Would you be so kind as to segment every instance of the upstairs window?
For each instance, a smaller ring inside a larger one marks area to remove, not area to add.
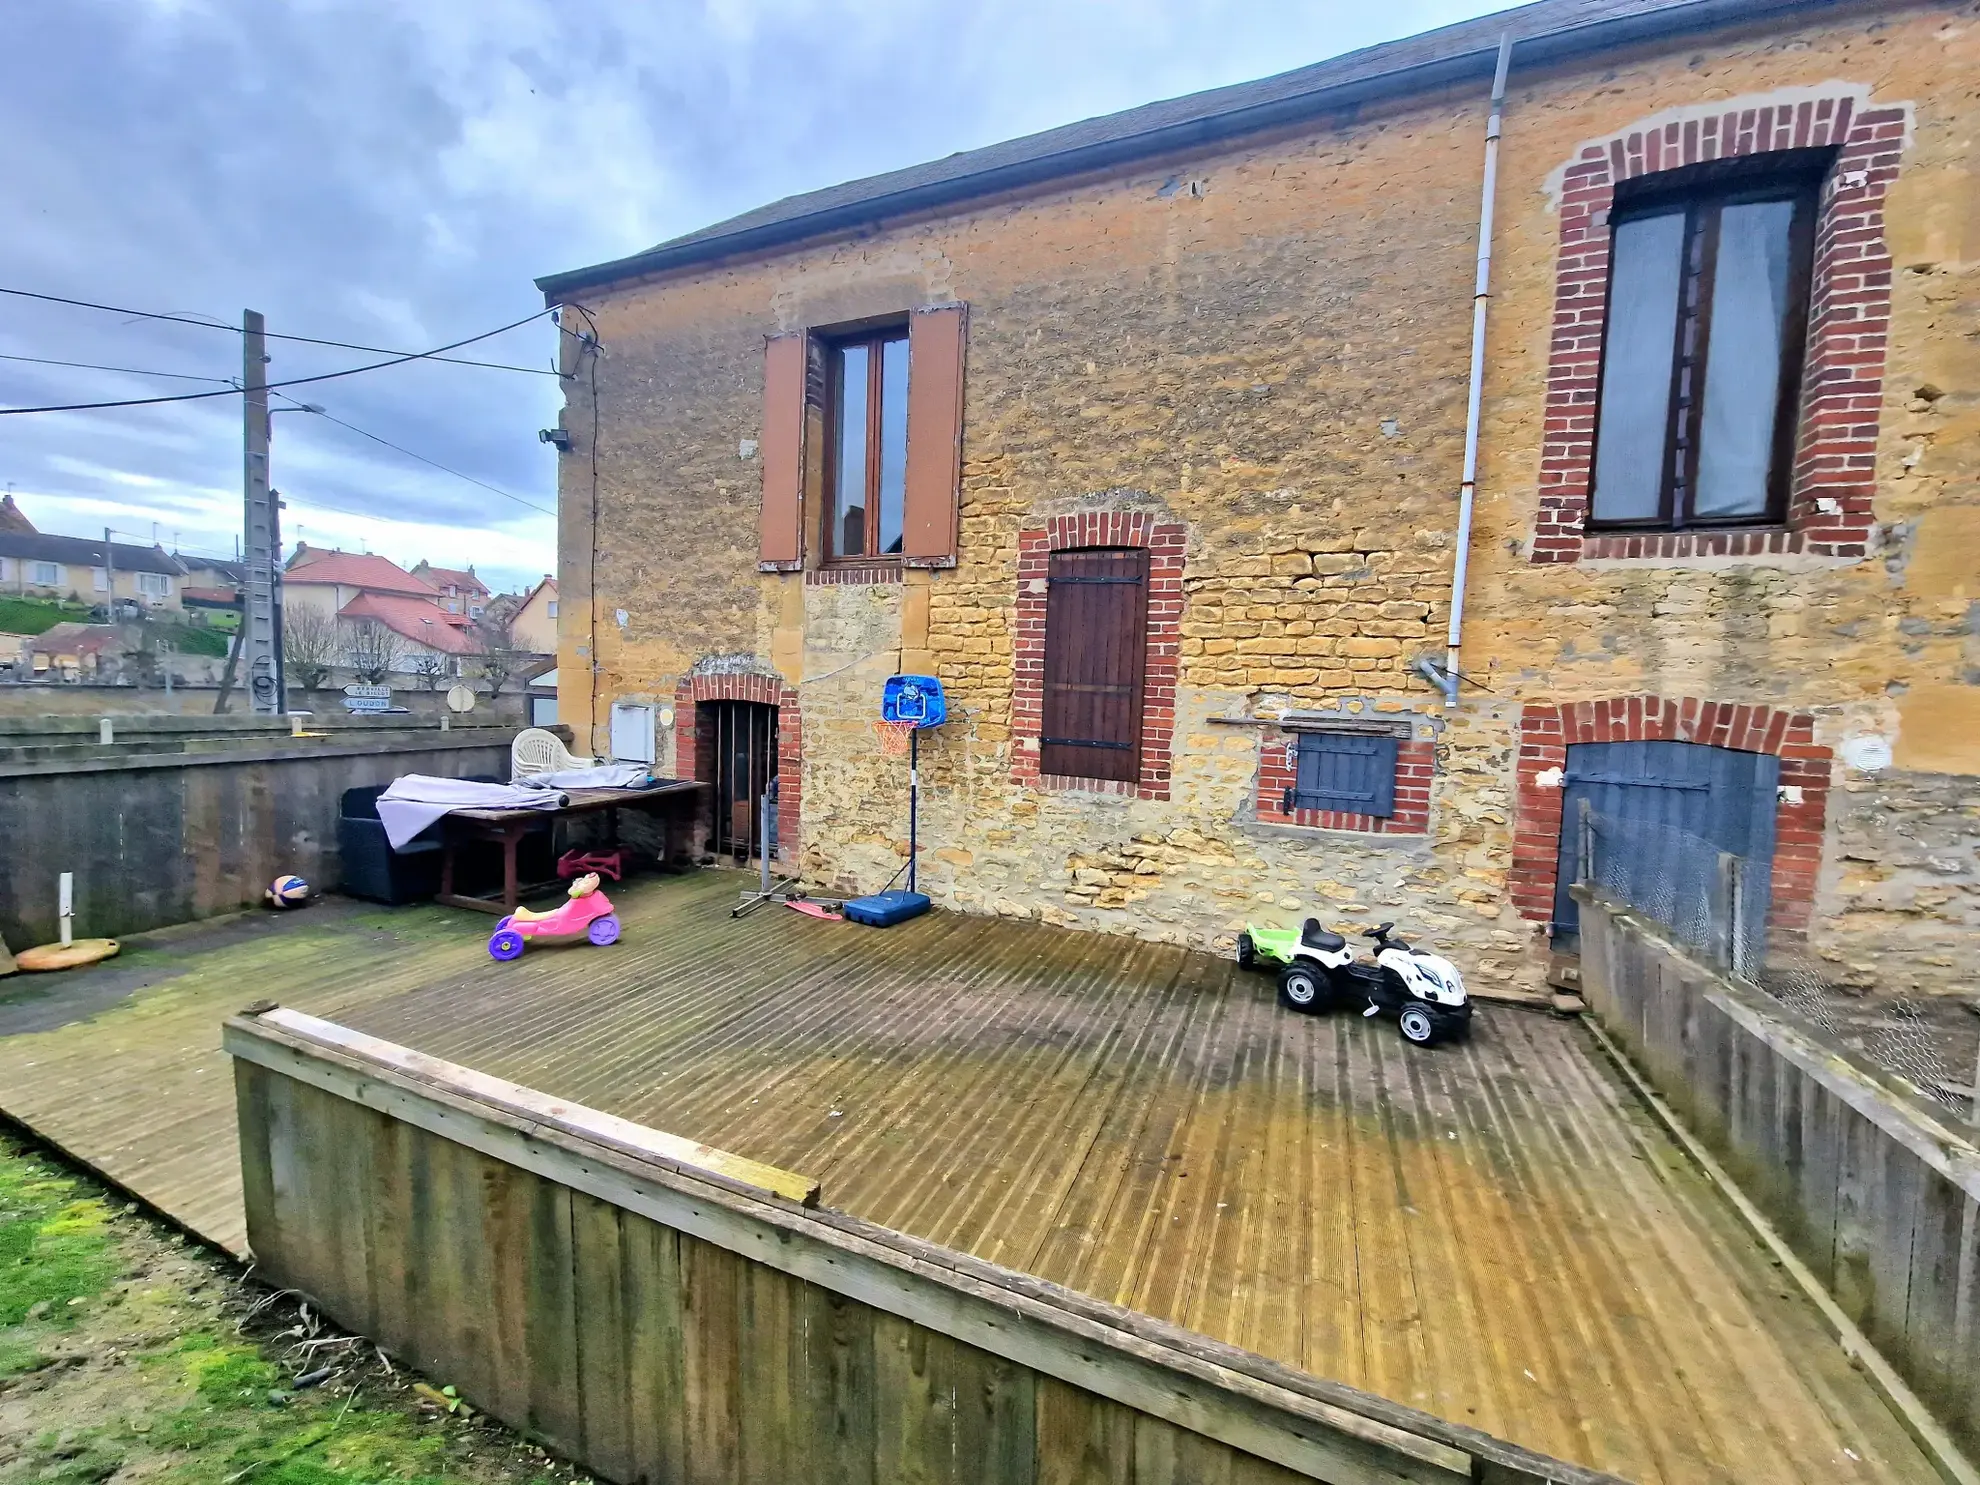
[[[898,557],[902,552],[905,527],[907,459],[909,341],[906,325],[833,343],[828,348],[826,511],[826,559],[835,561]]]
[[[554,619],[559,617],[558,600],[552,599],[547,601],[547,617]]]
[[[1599,528],[1652,530],[1771,523],[1783,521],[1793,463],[1819,188],[1828,152],[1807,151],[1641,177],[1619,189],[1612,220],[1610,283],[1594,454],[1591,525]]]

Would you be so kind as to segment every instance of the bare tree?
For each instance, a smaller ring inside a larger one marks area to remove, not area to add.
[[[329,682],[339,658],[340,647],[336,621],[321,610],[310,606],[291,607],[285,604],[282,616],[282,641],[284,664],[289,682],[301,690],[320,690]]]
[[[447,654],[433,650],[426,650],[413,654],[409,667],[423,689],[429,691],[437,691],[452,672],[452,660]]]
[[[346,622],[344,629],[344,644],[347,663],[358,679],[367,684],[386,684],[394,671],[401,669],[406,653],[405,643],[397,633],[378,620],[369,617]]]
[[[513,630],[515,613],[512,607],[490,605],[475,626],[475,633],[480,649],[475,659],[476,673],[487,685],[491,700],[499,696],[504,688],[520,675],[532,658],[530,653],[517,647]]]

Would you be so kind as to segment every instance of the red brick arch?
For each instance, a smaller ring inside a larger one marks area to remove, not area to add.
[[[1811,914],[1820,862],[1832,765],[1832,750],[1815,742],[1813,715],[1765,706],[1685,698],[1636,695],[1592,701],[1526,704],[1520,722],[1516,829],[1509,891],[1523,917],[1540,921],[1552,919],[1562,823],[1563,792],[1557,771],[1566,768],[1568,745],[1579,743],[1652,740],[1686,741],[1778,756],[1784,798],[1777,807],[1770,924],[1790,931],[1805,931]]]
[[[802,723],[798,692],[779,675],[759,672],[692,674],[682,679],[676,690],[675,767],[697,778],[712,777],[712,753],[704,759],[698,746],[696,702],[725,700],[761,703],[778,707],[778,767],[777,854],[783,862],[799,860],[801,840],[802,766]]]
[[[1903,106],[1865,107],[1858,88],[1685,108],[1585,146],[1566,167],[1560,198],[1560,240],[1540,476],[1539,513],[1529,559],[1535,563],[1573,562],[1585,557],[1742,556],[1784,551],[1861,558],[1869,541],[1885,352],[1891,309],[1892,263],[1883,232],[1883,207],[1906,135],[1907,111]],[[1610,248],[1609,216],[1617,183],[1637,176],[1745,154],[1828,146],[1839,149],[1818,215],[1799,435],[1785,530],[1769,529],[1644,533],[1586,533],[1596,406],[1608,291]]]

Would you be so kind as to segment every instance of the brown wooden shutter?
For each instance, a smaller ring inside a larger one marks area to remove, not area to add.
[[[764,361],[764,407],[759,454],[762,466],[763,494],[760,520],[759,567],[764,570],[794,570],[803,562],[803,464],[806,376],[806,333],[798,332],[771,337],[766,343]]]
[[[954,566],[956,559],[959,515],[966,307],[958,304],[915,311],[910,320],[909,372],[903,561],[910,566]]]
[[[1147,552],[1139,549],[1099,549],[1051,553],[1048,575],[1040,771],[1048,774],[1130,782],[1138,781],[1147,614]]]

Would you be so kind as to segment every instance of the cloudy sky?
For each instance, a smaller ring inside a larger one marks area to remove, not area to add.
[[[0,286],[235,325],[244,306],[264,312],[271,331],[420,351],[514,321],[541,307],[533,277],[621,255],[778,197],[1152,100],[1280,71],[1498,7],[1452,0],[699,0],[12,0],[0,9],[0,139],[6,140]],[[298,412],[275,419],[274,480],[287,499],[285,537],[479,569],[511,587],[554,567],[555,458],[535,434],[554,421],[561,396],[555,377],[422,362],[294,390],[341,422]],[[0,477],[43,531],[121,533],[230,556],[240,520],[240,410],[232,396],[160,406],[0,417]],[[240,374],[236,333],[0,296],[0,408],[198,392],[221,384],[37,364],[21,356],[215,379]],[[547,368],[556,332],[540,320],[457,354]],[[272,381],[381,359],[345,350],[272,342]],[[484,483],[475,484],[360,435],[356,428]]]

